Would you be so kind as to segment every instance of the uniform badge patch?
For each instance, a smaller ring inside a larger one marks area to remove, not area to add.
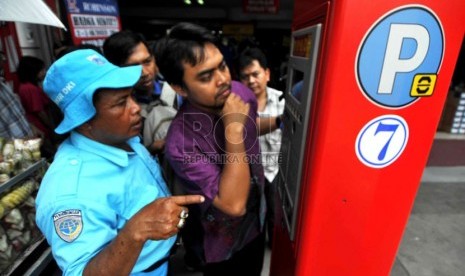
[[[55,213],[53,216],[54,224],[56,232],[60,238],[67,242],[73,242],[80,234],[82,230],[83,226],[81,210],[73,209],[69,209],[71,210],[67,210]]]

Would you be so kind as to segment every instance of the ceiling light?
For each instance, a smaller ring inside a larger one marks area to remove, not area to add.
[[[204,1],[202,0],[197,0],[197,3],[200,5],[204,5]]]
[[[191,1],[189,0],[184,0],[184,2],[186,5],[190,5],[191,3]]]

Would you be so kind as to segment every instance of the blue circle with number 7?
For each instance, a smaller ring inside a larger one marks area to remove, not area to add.
[[[393,163],[402,153],[407,143],[409,134],[407,122],[402,117],[395,115],[383,115],[372,120],[365,125],[359,133],[357,137],[355,146],[358,159],[367,166],[374,168],[383,168]]]

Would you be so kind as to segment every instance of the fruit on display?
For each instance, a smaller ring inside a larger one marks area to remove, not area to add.
[[[8,238],[14,249],[19,253],[23,247],[29,243],[31,239],[31,235],[30,231],[26,226],[24,216],[18,208],[14,208],[4,218],[2,222],[3,226],[6,231]]]
[[[13,172],[14,167],[14,163],[12,159],[9,159],[9,160],[1,162],[0,163],[0,173],[4,174],[8,174],[7,175]]]
[[[22,155],[22,159],[28,161],[38,161],[41,157],[40,150],[40,146],[42,142],[43,141],[39,138],[35,138],[37,139],[15,139],[13,140],[14,146],[16,151],[19,151]]]
[[[14,253],[13,247],[9,240],[5,230],[0,225],[0,269],[2,270],[9,266],[16,256],[15,251]]]
[[[40,232],[35,224],[35,200],[33,196],[38,187],[38,181],[31,177],[15,185],[10,189],[0,194],[0,275],[3,275],[2,272],[9,267],[24,250],[41,236]]]
[[[10,176],[8,174],[2,173],[0,175],[0,184],[5,182],[9,180],[10,178]]]
[[[2,151],[3,159],[6,160],[10,159],[13,155],[15,150],[14,147],[13,141],[7,141],[3,144]]]
[[[9,140],[0,137],[0,173],[1,175],[6,175],[10,177],[16,175],[27,168],[34,163],[41,159],[40,147],[41,143],[41,138],[29,139],[17,139]],[[4,176],[0,177],[0,184],[6,182],[8,179]]]
[[[4,207],[8,209],[12,209],[24,202],[30,195],[35,189],[35,184],[33,180],[26,180],[21,186],[17,187],[13,190],[5,195],[0,199],[0,204]]]
[[[4,275],[4,273],[9,271],[17,263],[23,261],[19,258],[28,252],[30,245],[38,242],[42,242],[43,237],[35,223],[35,195],[40,182],[49,164],[42,159],[40,152],[41,139],[15,139],[11,140],[0,137],[0,275]]]

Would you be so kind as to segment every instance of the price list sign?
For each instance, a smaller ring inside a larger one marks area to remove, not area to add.
[[[119,16],[119,12],[116,0],[66,0],[67,15],[74,45],[85,44],[91,44],[100,47],[102,46],[105,39],[112,34],[121,30],[121,24]]]

